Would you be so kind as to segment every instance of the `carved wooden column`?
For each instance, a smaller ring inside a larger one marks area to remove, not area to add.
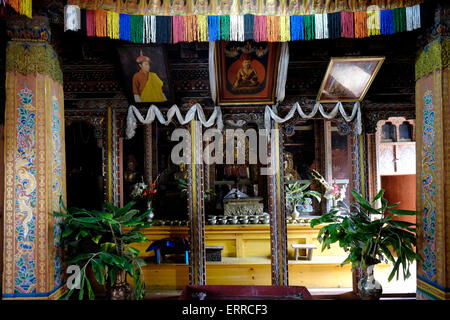
[[[202,285],[206,284],[206,266],[205,243],[205,219],[204,196],[204,174],[202,156],[203,151],[202,132],[202,128],[200,122],[192,120],[189,126],[190,132],[190,148],[189,152],[190,156],[188,192],[189,219],[188,220],[190,241],[189,264],[189,271],[190,284],[195,285]]]
[[[272,175],[268,175],[267,182],[268,180],[269,210],[270,216],[271,248],[272,285],[288,285],[288,261],[287,238],[287,232],[285,206],[284,194],[283,157],[282,138],[278,123],[273,123],[273,128],[268,146],[268,156],[270,164],[273,169]]]
[[[450,51],[449,29],[450,25],[450,7],[447,3],[437,7],[435,14],[435,25],[428,38],[423,51],[419,53],[416,63],[416,120],[417,190],[418,232],[417,251],[423,260],[418,262],[417,269],[417,299],[450,300],[450,137],[448,133],[450,129],[450,63],[449,57]]]
[[[60,218],[52,217],[51,212],[60,210],[60,197],[65,203],[66,193],[66,185],[64,133],[64,99],[62,83],[62,71],[56,54],[49,43],[51,37],[47,19],[37,16],[32,19],[20,17],[8,20],[8,36],[14,40],[9,42],[6,53],[6,95],[5,118],[5,182],[4,235],[4,265],[2,299],[55,299],[65,292],[62,258]]]

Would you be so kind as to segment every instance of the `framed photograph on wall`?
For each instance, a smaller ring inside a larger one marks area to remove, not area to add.
[[[256,42],[252,41],[238,42],[218,41],[215,47],[215,61],[217,105],[234,105],[238,104],[242,105],[255,104],[273,104],[275,101],[275,93],[278,71],[278,66],[280,55],[280,43]]]
[[[385,59],[384,57],[344,57],[342,58],[332,58],[328,66],[325,76],[323,80],[316,100],[323,103],[332,102],[353,102],[363,100],[381,66]]]
[[[153,45],[125,45],[117,48],[124,76],[125,84],[133,102],[136,103],[158,103],[170,102],[174,100],[173,91],[170,85],[170,80],[169,76],[166,51],[163,46]]]

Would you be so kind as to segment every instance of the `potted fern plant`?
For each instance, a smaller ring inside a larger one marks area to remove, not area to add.
[[[62,203],[63,212],[54,212],[55,216],[63,217],[62,226],[62,244],[64,248],[64,259],[66,264],[78,266],[80,271],[78,280],[79,288],[72,287],[64,298],[68,299],[75,289],[79,289],[78,296],[80,300],[85,298],[94,299],[95,295],[88,275],[91,270],[96,282],[100,285],[106,287],[110,300],[143,299],[145,294],[142,267],[146,263],[139,257],[140,251],[134,248],[129,244],[147,241],[146,236],[138,231],[151,225],[147,220],[151,210],[143,212],[132,208],[136,202],[131,202],[121,208],[107,203],[102,211],[73,208],[66,209]],[[134,289],[131,293],[130,286],[127,282],[127,276],[132,277],[134,284]]]
[[[373,267],[383,261],[393,263],[393,268],[387,280],[392,281],[394,276],[399,277],[401,267],[405,280],[411,275],[409,269],[412,262],[421,257],[415,252],[416,240],[416,224],[408,222],[395,220],[395,217],[403,215],[415,215],[416,211],[393,209],[398,203],[390,204],[383,198],[384,190],[380,191],[370,203],[362,195],[355,190],[350,191],[356,201],[348,207],[344,205],[333,206],[329,213],[325,214],[319,218],[311,220],[310,227],[322,224],[326,224],[319,230],[318,241],[322,243],[322,251],[330,247],[330,245],[337,242],[348,253],[348,257],[340,265],[351,263],[354,270],[361,270],[358,286],[358,294],[361,299],[379,299],[382,292],[381,285],[373,278]],[[381,203],[380,208],[375,208],[378,199]],[[382,217],[379,219],[373,218],[374,215]]]

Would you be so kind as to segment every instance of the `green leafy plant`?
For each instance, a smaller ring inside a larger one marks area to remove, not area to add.
[[[286,202],[289,207],[293,209],[304,202],[311,197],[315,197],[319,203],[322,197],[320,193],[316,191],[312,190],[306,190],[311,184],[311,182],[308,182],[302,185],[299,181],[294,182],[296,183],[286,185],[285,192],[285,196]]]
[[[143,233],[137,231],[152,225],[146,221],[151,210],[141,213],[137,210],[132,208],[135,202],[131,202],[120,208],[108,203],[104,204],[104,211],[71,208],[67,209],[61,204],[64,212],[53,212],[55,216],[63,217],[62,226],[62,243],[65,250],[64,259],[68,265],[77,264],[80,268],[80,288],[78,296],[80,300],[84,298],[86,292],[89,299],[95,298],[90,281],[87,275],[87,268],[91,267],[95,279],[100,285],[113,286],[123,274],[126,282],[127,274],[133,278],[134,286],[131,299],[143,299],[145,294],[145,285],[143,279],[142,266],[146,265],[143,259],[139,258],[140,251],[130,246],[130,244],[148,241]],[[72,294],[75,288],[71,288],[64,298],[68,299]]]
[[[187,195],[188,183],[186,180],[182,179],[178,179],[178,188],[181,192],[182,195],[185,196]],[[207,199],[209,195],[210,196],[216,196],[215,191],[214,193],[212,189],[207,189],[209,190],[205,190],[204,195],[204,199]]]
[[[393,209],[398,203],[390,204],[383,198],[384,190],[380,190],[371,203],[355,190],[351,190],[351,193],[356,200],[350,207],[336,206],[328,213],[316,219],[312,219],[310,223],[311,228],[321,224],[327,224],[319,230],[318,241],[322,243],[322,252],[332,244],[338,242],[340,247],[350,254],[340,265],[351,263],[353,268],[365,268],[370,265],[376,264],[382,261],[393,263],[393,269],[387,280],[391,281],[395,274],[398,280],[401,265],[403,272],[403,276],[405,280],[411,275],[409,269],[411,263],[416,259],[421,259],[419,255],[415,253],[414,248],[416,244],[416,224],[403,221],[394,220],[395,217],[405,215],[415,215],[416,211]],[[381,203],[381,208],[373,208],[379,199]],[[381,219],[373,219],[370,215],[382,215]],[[340,212],[347,212],[343,215],[337,214]]]

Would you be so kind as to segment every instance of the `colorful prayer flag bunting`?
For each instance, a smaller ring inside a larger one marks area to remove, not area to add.
[[[236,41],[253,40],[257,41],[280,42],[306,40],[348,38],[361,38],[378,35],[390,35],[394,33],[415,30],[421,27],[420,4],[411,7],[390,9],[386,10],[348,11],[302,15],[254,15],[250,14],[240,15],[175,15],[171,16],[153,15],[133,15],[102,10],[80,10],[77,6],[67,5],[64,12],[71,12],[65,19],[65,30],[84,30],[88,36],[106,37],[124,40],[136,43],[171,43],[201,41],[199,42],[223,40]]]

